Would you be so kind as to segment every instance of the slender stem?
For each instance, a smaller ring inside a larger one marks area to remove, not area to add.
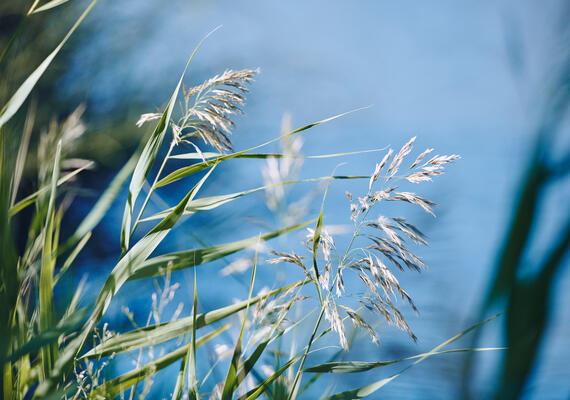
[[[147,194],[133,226],[130,236],[132,238],[137,227],[140,222],[140,220],[154,190],[155,186],[158,181],[167,162],[171,154],[176,143],[172,140],[168,151],[162,162],[158,172]]]
[[[349,253],[350,252],[355,239],[357,237],[360,230],[372,206],[370,206],[366,211],[362,217],[359,224],[358,225],[354,231],[353,235],[341,262],[341,265],[345,265],[344,264]]]
[[[291,400],[296,392],[297,385],[298,385],[301,373],[307,356],[310,350],[312,344],[314,340],[319,326],[321,321],[324,314],[325,309],[324,305],[323,305],[313,331],[310,339],[307,345],[307,347],[301,361],[300,365],[298,369],[293,383],[292,388],[288,396],[288,400]]]

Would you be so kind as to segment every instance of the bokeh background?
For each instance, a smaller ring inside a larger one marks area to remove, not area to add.
[[[568,368],[570,327],[569,221],[570,215],[570,141],[568,115],[570,72],[570,4],[566,1],[394,2],[390,1],[234,2],[211,1],[101,0],[37,88],[34,101],[38,110],[37,131],[54,118],[63,118],[80,104],[87,105],[83,118],[88,130],[76,155],[96,160],[98,167],[80,178],[81,191],[71,212],[82,217],[145,133],[134,125],[141,113],[155,111],[164,105],[197,41],[216,26],[223,26],[204,43],[192,63],[185,83],[193,86],[226,69],[261,68],[233,135],[234,149],[247,148],[278,136],[284,112],[291,115],[293,128],[363,106],[372,106],[309,131],[303,137],[303,154],[311,155],[400,146],[415,135],[417,152],[433,146],[439,154],[459,153],[463,158],[435,183],[423,186],[422,193],[439,204],[437,220],[418,211],[405,214],[429,235],[430,247],[420,252],[430,269],[421,275],[409,273],[401,277],[420,310],[419,317],[407,310],[408,322],[420,340],[415,344],[394,328],[380,327],[381,348],[364,343],[351,351],[350,359],[384,360],[426,351],[486,316],[504,310],[508,312],[463,345],[509,346],[510,350],[474,356],[450,355],[434,358],[409,371],[376,394],[386,398],[522,398],[559,399],[570,397]],[[187,220],[160,251],[197,247],[197,239],[212,244],[245,238],[279,224],[260,195]],[[86,3],[74,1],[30,22],[30,28],[13,47],[21,63],[1,70],[0,95],[4,99],[56,44]],[[95,232],[94,242],[81,257],[81,266],[66,283],[70,288],[87,273],[90,291],[95,295],[120,252],[119,240],[123,202],[118,202]],[[201,308],[207,310],[246,295],[241,276],[220,278],[223,261],[199,271]],[[229,193],[261,185],[263,164],[237,160],[219,168],[203,194]],[[302,177],[327,175],[335,168],[344,175],[370,174],[383,153],[368,153],[343,159],[305,161]],[[109,320],[119,330],[129,328],[120,308],[126,304],[144,322],[151,286],[127,284],[111,309]],[[366,183],[332,183],[326,202],[325,225],[349,225],[349,208],[343,191],[366,192]],[[4,44],[26,9],[18,2],[0,4],[0,33]],[[291,201],[313,194],[316,200],[304,211],[314,216],[320,206],[320,186],[299,185],[288,194]],[[388,373],[383,371],[337,381],[338,390],[361,385]],[[261,286],[289,278],[266,266],[260,272]],[[175,276],[184,285],[177,295],[190,308],[191,276]],[[271,245],[283,249],[298,248],[303,235],[294,235]],[[172,206],[187,188],[187,182],[176,191],[160,192],[162,200]],[[155,387],[158,393],[176,378],[167,370]],[[74,229],[73,215],[66,221],[69,232]]]

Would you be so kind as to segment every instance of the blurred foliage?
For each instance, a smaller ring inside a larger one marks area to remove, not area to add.
[[[505,344],[508,348],[503,357],[500,378],[495,394],[495,399],[516,399],[522,396],[533,369],[537,367],[537,358],[545,332],[549,325],[553,299],[556,295],[553,288],[556,275],[565,264],[565,259],[570,249],[570,203],[559,204],[557,233],[553,238],[549,249],[540,254],[533,254],[533,259],[541,260],[535,265],[529,265],[528,254],[544,217],[543,208],[546,200],[555,191],[554,185],[566,178],[570,169],[570,153],[557,157],[557,145],[565,129],[564,123],[570,102],[570,55],[567,55],[546,96],[546,103],[535,133],[536,141],[531,159],[523,176],[515,203],[513,215],[498,256],[492,279],[479,316],[485,315],[495,309],[504,307],[506,316],[503,329]],[[470,398],[470,387],[473,381],[474,355],[468,354],[463,373],[463,398]],[[481,332],[474,336],[472,345],[476,344]],[[536,271],[530,277],[522,271]]]

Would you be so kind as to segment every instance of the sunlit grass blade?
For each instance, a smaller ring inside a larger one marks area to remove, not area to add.
[[[402,362],[421,358],[427,356],[438,355],[450,353],[473,352],[485,351],[502,350],[507,349],[503,347],[494,347],[492,348],[476,348],[456,349],[433,352],[423,353],[401,359],[379,362],[346,361],[325,363],[312,367],[304,369],[304,372],[317,373],[355,373],[362,372]]]
[[[237,252],[254,245],[259,237],[255,236],[249,238],[220,245],[172,253],[151,258],[143,262],[131,264],[129,272],[129,280],[152,277],[160,275],[160,271],[166,269],[173,272],[181,269],[190,268],[207,263]],[[315,221],[314,220],[300,224],[266,233],[260,236],[261,240],[266,241],[304,227]]]
[[[188,346],[184,345],[177,349],[145,365],[128,372],[116,378],[110,380],[99,387],[95,388],[94,393],[99,395],[108,396],[105,398],[114,398],[137,383],[149,376],[154,374],[182,358],[187,354]],[[211,332],[196,340],[195,345],[199,347],[211,340],[231,326],[227,324]]]
[[[89,13],[98,1],[99,0],[93,0],[87,8],[81,15],[59,44],[48,56],[27,78],[4,106],[0,112],[0,128],[13,117],[20,108],[27,98],[45,71],[71,36]]]
[[[194,293],[192,313],[192,330],[190,339],[187,347],[187,351],[182,360],[174,391],[173,390],[172,400],[180,400],[181,398],[184,386],[184,378],[187,374],[188,362],[190,358],[190,370],[188,373],[188,395],[191,400],[195,400],[199,398],[196,374],[196,324],[196,317],[198,301],[197,292],[197,273],[195,268],[194,271]]]
[[[55,210],[56,192],[59,173],[60,162],[62,143],[58,141],[53,167],[49,199],[47,207],[46,217],[46,221],[43,233],[44,240],[41,258],[41,263],[39,287],[39,295],[40,305],[39,309],[40,331],[46,331],[55,326],[55,313],[53,301],[53,283],[55,265],[56,261],[53,247],[58,245],[53,243],[54,238]],[[43,347],[41,352],[42,362],[42,366],[44,377],[49,374],[57,357],[57,345],[51,344]]]
[[[37,14],[54,8],[64,4],[68,2],[70,0],[51,0],[41,6],[34,9],[31,13],[32,14]]]
[[[138,329],[110,338],[89,351],[81,358],[88,358],[90,359],[107,356],[113,353],[119,353],[134,350],[139,348],[162,343],[189,333],[194,329],[193,322],[193,317],[186,317],[170,322]],[[272,291],[267,294],[252,298],[250,302],[244,301],[224,307],[205,313],[196,315],[196,330],[228,317],[246,308],[248,304],[255,304],[268,296],[273,296],[286,291],[293,287],[307,283],[307,281],[300,281]]]
[[[129,248],[129,244],[131,232],[131,222],[134,209],[137,198],[147,177],[150,172],[169,126],[170,120],[176,100],[186,72],[191,61],[203,42],[212,32],[211,32],[200,41],[189,58],[162,116],[148,141],[144,147],[135,167],[131,180],[123,217],[121,236],[121,246],[124,252]]]
[[[319,280],[319,274],[317,261],[318,247],[321,236],[321,232],[323,220],[324,205],[328,191],[328,185],[327,185],[324,192],[320,210],[315,229],[313,237],[312,252],[313,263],[313,267],[315,275],[315,283],[317,291],[321,305],[323,304],[323,300]]]
[[[300,183],[305,183],[321,181],[334,180],[367,179],[370,176],[358,175],[353,176],[327,176],[280,182],[276,184],[268,185],[229,194],[199,198],[191,201],[187,206],[184,213],[186,215],[194,214],[195,212],[211,210],[230,202],[250,194],[264,190],[272,187],[290,185]],[[150,216],[141,220],[141,222],[146,222],[163,218],[173,209],[171,208]]]
[[[367,153],[384,151],[387,148],[375,149],[340,153],[336,153],[319,155],[287,155],[279,153],[252,153],[240,154],[234,158],[255,159],[264,159],[275,158],[280,159],[284,158],[303,159],[319,159],[332,158],[353,155],[358,155]],[[201,154],[194,152],[192,153],[184,153],[170,156],[171,159],[186,159],[195,160],[210,159],[225,156],[221,153],[205,152]]]
[[[240,332],[238,337],[225,381],[222,393],[222,400],[231,400],[234,392],[237,388],[237,374],[242,352],[242,340],[247,320],[256,273],[258,252],[256,246],[256,249],[252,271],[249,290],[247,305]],[[260,237],[258,237],[258,245],[260,242]]]
[[[478,328],[501,315],[503,313],[500,313],[489,318],[472,326],[449,339],[434,348],[428,352],[418,356],[420,357],[416,361],[392,376],[377,381],[371,384],[366,385],[359,388],[339,393],[336,394],[327,398],[327,400],[350,399],[359,399],[370,395],[378,390],[399,376],[407,370],[420,363],[426,359],[434,355],[439,354],[440,350],[459,339],[468,333]]]
[[[23,199],[19,201],[10,208],[9,215],[13,216],[15,215],[27,207],[35,203],[40,196],[49,190],[50,190],[50,186],[44,186],[35,192],[27,196]],[[90,162],[84,165],[65,175],[58,179],[57,186],[60,186],[65,183],[69,181],[81,172],[91,167],[94,163]]]
[[[177,181],[202,170],[209,167],[211,165],[216,162],[220,162],[239,157],[287,137],[319,125],[333,120],[368,107],[364,107],[333,116],[317,122],[309,124],[280,136],[262,144],[248,149],[227,155],[223,155],[185,167],[178,169],[156,183],[155,188],[161,187]]]

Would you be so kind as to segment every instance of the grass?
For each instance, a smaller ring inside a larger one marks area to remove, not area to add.
[[[211,397],[224,399],[297,398],[326,373],[357,373],[393,364],[407,363],[405,370],[436,354],[490,349],[443,349],[481,324],[473,326],[430,351],[398,360],[370,362],[336,360],[349,352],[355,334],[347,334],[346,325],[351,323],[353,332],[363,329],[374,343],[380,344],[378,328],[381,318],[416,338],[395,303],[398,297],[416,311],[412,298],[392,273],[392,269],[422,271],[425,265],[412,251],[412,246],[428,244],[421,230],[403,218],[383,216],[378,213],[386,202],[397,202],[420,207],[432,216],[434,203],[413,192],[399,190],[400,185],[416,185],[442,174],[446,165],[459,159],[458,155],[430,157],[431,148],[409,160],[415,137],[405,143],[397,153],[390,148],[370,174],[320,176],[303,180],[297,178],[301,157],[299,137],[311,128],[345,116],[347,112],[293,129],[285,129],[282,135],[252,148],[231,153],[232,118],[243,107],[247,90],[257,70],[226,71],[194,87],[184,87],[184,75],[202,42],[194,49],[163,112],[144,114],[136,125],[156,124],[150,135],[117,174],[73,234],[63,238],[61,227],[72,204],[71,179],[93,163],[70,158],[74,144],[85,129],[76,113],[42,134],[38,154],[36,192],[19,196],[22,170],[28,162],[33,102],[23,132],[18,132],[16,120],[39,79],[96,3],[92,2],[60,43],[24,81],[0,111],[0,197],[2,262],[0,291],[2,386],[4,399],[53,398],[143,398],[150,394],[156,373],[178,362],[177,382],[167,394],[174,399]],[[268,206],[290,223],[276,230],[245,239],[152,256],[183,217],[211,210],[262,190],[266,192]],[[79,253],[89,246],[93,231],[129,182],[117,248],[122,251],[94,302],[85,308],[78,308],[84,285],[79,285],[63,310],[53,302],[61,278],[77,267]],[[198,267],[252,247],[256,249],[246,300],[198,314]],[[163,278],[166,286],[157,289],[146,325],[118,334],[101,322],[114,298],[128,280]],[[265,186],[206,198],[200,192],[223,162],[233,159],[266,159]],[[325,223],[327,185],[347,179],[367,182],[360,197],[347,193],[353,230],[348,245],[340,248]],[[284,195],[286,188],[302,181],[327,182],[318,215],[291,223],[293,212]],[[164,310],[174,290],[169,281],[172,271],[194,269],[193,315],[162,322]],[[261,264],[293,264],[305,277],[259,294],[253,293],[257,267]],[[192,176],[197,179],[177,204],[153,215],[144,214],[155,191]],[[304,253],[272,250],[273,258],[265,260],[258,254],[266,241],[309,226]],[[208,370],[199,353],[233,328],[239,329],[229,364],[220,358]],[[401,374],[399,373],[353,390],[332,394],[326,398],[360,398],[371,394]],[[335,336],[342,350],[323,365],[310,365],[313,352],[324,350],[323,338]],[[138,351],[135,368],[114,377],[110,367]],[[66,1],[34,2],[27,17],[64,5]],[[154,349],[173,339],[183,340],[177,349],[155,358]],[[296,334],[286,362],[280,359],[281,337]],[[185,160],[186,165],[162,177],[165,168],[170,160]],[[283,143],[283,153],[254,153],[275,142]],[[14,226],[27,237],[23,246],[18,246]],[[307,320],[296,321],[290,313],[301,309]],[[358,288],[344,284],[348,275],[360,281]],[[310,334],[299,328],[301,321],[314,324]],[[142,202],[138,201],[146,181],[152,182]],[[158,221],[151,230],[143,230],[142,221]],[[344,157],[355,153],[337,153],[312,158]],[[274,358],[274,369],[260,364],[266,358]],[[215,373],[225,369],[219,381],[212,382]],[[33,216],[24,227],[24,210]],[[0,62],[10,62],[8,47]],[[168,151],[161,159],[159,150],[167,145]],[[216,152],[202,151],[199,146],[213,148]]]

